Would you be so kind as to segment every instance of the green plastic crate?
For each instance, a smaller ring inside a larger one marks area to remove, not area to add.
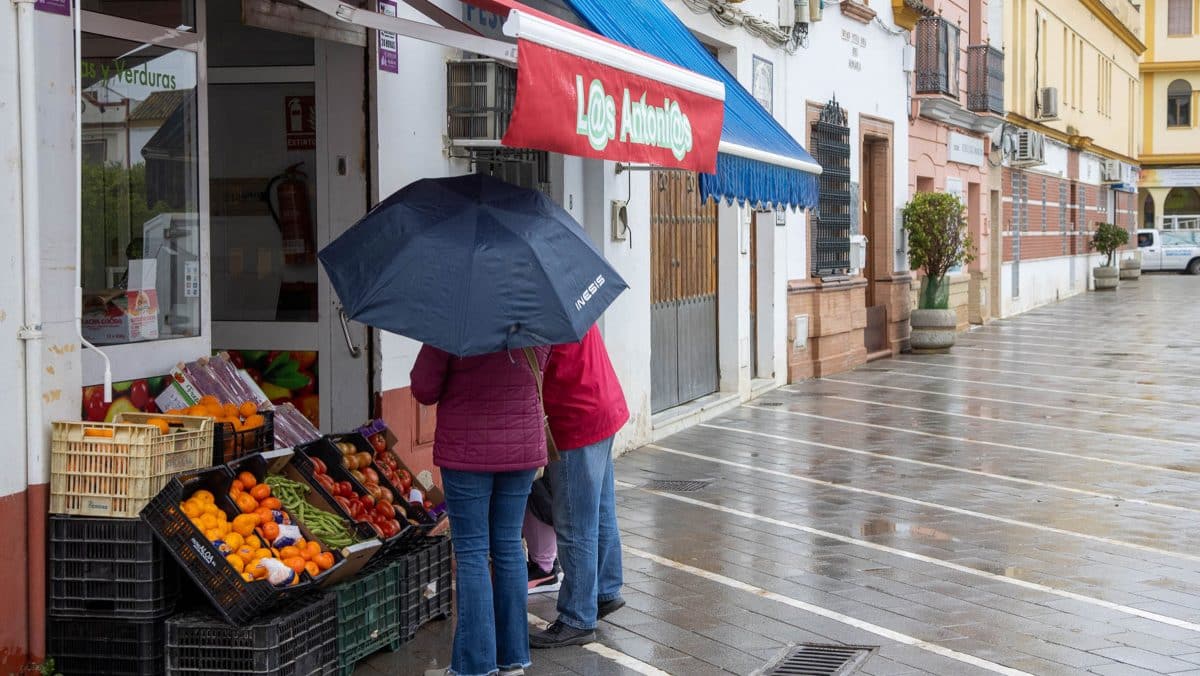
[[[396,650],[401,642],[401,614],[397,599],[401,592],[402,565],[396,560],[369,569],[348,582],[332,587],[328,592],[336,598],[337,620],[338,668],[341,674],[347,676],[353,673],[356,663],[384,648]]]

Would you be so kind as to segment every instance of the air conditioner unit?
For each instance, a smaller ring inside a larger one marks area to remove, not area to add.
[[[795,0],[778,0],[778,22],[781,27],[786,28],[791,28],[796,22],[796,13]]]
[[[447,105],[448,137],[453,140],[485,140],[496,141],[502,138],[510,121],[516,94],[516,70],[493,59],[465,59],[447,62]]]
[[[1124,163],[1114,159],[1104,159],[1101,169],[1101,180],[1108,183],[1119,183],[1123,181],[1124,167]]]
[[[1042,165],[1045,161],[1045,137],[1042,133],[1021,128],[1015,135],[1014,147],[1010,160],[1010,165],[1016,167]]]
[[[1045,87],[1040,89],[1038,93],[1039,111],[1039,115],[1040,119],[1058,119],[1058,91],[1056,87]]]

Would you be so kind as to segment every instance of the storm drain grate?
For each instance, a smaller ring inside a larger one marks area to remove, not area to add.
[[[701,490],[713,482],[715,479],[692,479],[688,480],[652,480],[643,487],[653,490],[672,492],[693,492]]]
[[[813,644],[800,644],[789,649],[775,662],[760,672],[761,676],[843,676],[856,672],[872,653],[873,648],[862,646],[825,645]]]

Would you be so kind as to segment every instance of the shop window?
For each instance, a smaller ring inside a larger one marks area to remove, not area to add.
[[[200,258],[198,152],[197,62],[195,53],[89,33],[82,34],[82,216],[80,225],[82,237],[83,334],[90,342],[107,345],[197,336],[200,332]]]
[[[1168,36],[1189,36],[1193,34],[1193,0],[1168,0]]]
[[[143,0],[81,0],[80,5],[83,10],[105,15],[186,31],[195,31],[195,0],[176,0],[147,2]]]
[[[1186,127],[1192,125],[1192,88],[1188,80],[1178,79],[1170,84],[1168,88],[1167,123],[1169,127]]]

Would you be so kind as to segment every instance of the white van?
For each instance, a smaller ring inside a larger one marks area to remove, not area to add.
[[[1146,271],[1171,270],[1187,271],[1191,275],[1200,275],[1200,230],[1161,230],[1145,229],[1137,231],[1137,243],[1142,257],[1141,270]]]

